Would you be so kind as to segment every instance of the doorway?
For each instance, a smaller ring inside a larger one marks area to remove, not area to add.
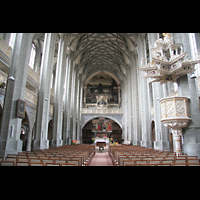
[[[22,147],[22,151],[26,151],[27,147],[27,142],[29,131],[29,122],[28,117],[26,111],[25,113],[25,117],[22,121],[21,129],[20,140],[24,141],[23,142]]]
[[[154,120],[152,120],[151,125],[151,129],[152,143],[154,149],[155,135],[155,124]]]

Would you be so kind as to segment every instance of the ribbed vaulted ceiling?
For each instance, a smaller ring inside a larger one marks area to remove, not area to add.
[[[74,53],[74,57],[75,63],[79,65],[81,73],[84,73],[85,77],[89,76],[93,73],[97,71],[106,71],[110,72],[114,74],[118,77],[120,77],[120,74],[123,74],[123,69],[127,63],[128,65],[130,61],[130,52],[134,50],[136,46],[136,41],[134,33],[72,33],[70,39],[70,48]]]
[[[120,79],[121,76],[124,72],[126,68],[125,66],[130,63],[130,52],[135,50],[136,44],[136,33],[71,33],[68,34],[69,38],[69,47],[73,54],[73,59],[75,63],[79,66],[79,72],[83,74],[86,80],[90,75],[98,71],[106,71],[113,74]],[[36,33],[34,36],[33,41],[39,39],[44,41],[44,33]],[[57,33],[55,53],[55,56],[57,56],[59,36]]]

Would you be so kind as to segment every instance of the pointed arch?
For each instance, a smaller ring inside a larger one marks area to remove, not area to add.
[[[90,121],[95,118],[104,117],[112,120],[117,123],[120,127],[122,130],[122,124],[117,120],[113,117],[112,116],[104,115],[95,115],[88,118],[88,119],[84,121],[82,125],[82,130],[86,124]]]
[[[104,74],[108,75],[113,78],[116,82],[119,88],[120,86],[120,82],[118,78],[113,74],[107,71],[103,70],[100,70],[92,74],[86,79],[85,83],[85,87],[87,87],[87,85],[92,78],[97,75],[103,72]]]

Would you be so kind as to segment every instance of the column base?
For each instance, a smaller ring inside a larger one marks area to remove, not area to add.
[[[132,141],[132,144],[137,146],[141,146],[141,141]]]
[[[41,140],[34,140],[34,150],[47,149],[49,148],[49,140],[43,139]]]
[[[123,144],[131,145],[129,144],[131,144],[131,140],[124,140]]]
[[[23,141],[19,140],[1,140],[0,143],[0,157],[6,157],[8,153],[9,154],[18,154],[18,152],[22,152],[22,147]]]
[[[171,151],[171,142],[169,141],[164,141],[166,142],[160,141],[155,141],[153,142],[154,144],[154,149],[160,150],[163,151]]]
[[[149,148],[152,148],[153,144],[152,146],[152,141],[151,140],[147,141],[149,140],[144,140],[142,141],[141,142],[141,146]]]
[[[51,147],[58,147],[63,145],[63,140],[59,139],[55,139],[57,140],[52,140],[51,143]]]

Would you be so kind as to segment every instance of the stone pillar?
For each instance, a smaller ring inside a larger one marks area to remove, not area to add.
[[[66,104],[67,110],[67,137],[71,138],[69,139],[73,138],[71,136],[71,122],[70,124],[71,120],[71,99],[72,85],[73,65],[72,59],[70,59],[69,66],[70,67],[69,74],[69,78],[67,93],[67,101],[66,99],[67,106]]]
[[[71,101],[70,106],[70,127],[71,139],[73,140],[75,139],[73,133],[73,127],[74,111],[73,113],[74,109],[74,105],[75,93],[75,77],[76,79],[75,74],[75,64],[76,63],[72,62],[72,77],[71,81],[70,96]]]
[[[128,119],[127,124],[128,128],[127,132],[128,140],[131,141],[132,139],[132,120],[131,122],[132,116],[132,103],[131,96],[132,98],[131,82],[131,73],[130,66],[128,66],[127,69],[127,95],[128,98],[126,99],[128,100],[127,107],[127,121]]]
[[[11,59],[10,67],[8,75],[7,84],[5,95],[3,111],[2,120],[0,139],[0,157],[5,157],[9,154],[16,154],[22,150],[22,141],[20,140],[21,128],[22,119],[16,117],[17,105],[18,99],[24,100],[25,89],[26,85],[28,65],[29,61],[33,34],[31,33],[17,33]],[[9,78],[13,75],[14,80]]]
[[[128,104],[127,91],[127,75],[124,75],[123,86],[123,92],[124,90],[123,96],[123,100],[124,104],[123,102],[124,106],[123,109],[124,113],[123,111],[124,127],[123,131],[124,133],[124,141],[128,140],[128,122],[127,124],[128,120],[128,111],[127,113],[128,108]]]
[[[49,140],[47,139],[48,129],[49,113],[50,95],[51,87],[50,82],[51,84],[51,78],[53,67],[53,62],[55,50],[55,44],[56,34],[54,33],[46,33],[45,36],[43,52],[41,67],[40,82],[38,94],[37,112],[36,117],[36,137],[34,141],[34,148],[35,150],[49,148]]]
[[[150,101],[149,84],[147,79],[141,78],[140,82],[141,98],[141,112],[142,130],[142,137],[141,146],[150,147],[152,147],[151,132],[151,115],[150,111],[151,111],[150,105]],[[146,52],[145,39],[143,35],[138,35],[138,46],[139,66],[146,64]],[[142,77],[143,75],[144,72],[140,72]],[[144,60],[143,61],[143,62],[140,61]]]
[[[182,138],[180,138],[182,134],[182,128],[178,128],[180,129],[172,129],[173,138],[174,144],[174,151],[175,151],[177,156],[182,153],[181,147],[181,143],[180,139]]]
[[[74,82],[72,88],[73,86],[73,92],[72,99],[73,103],[72,114],[73,120],[73,124],[72,128],[73,126],[72,135],[73,135],[72,138],[73,140],[77,140],[77,134],[76,136],[77,132],[76,130],[77,126],[77,99],[78,83],[78,78],[77,67],[76,65],[74,72]]]
[[[152,83],[153,91],[153,96],[154,102],[153,100],[154,110],[155,130],[155,137],[154,148],[156,149],[169,151],[170,149],[169,135],[168,131],[169,131],[161,122],[161,109],[158,100],[164,97],[165,97],[163,90],[162,84],[161,86],[159,82],[155,82],[157,83]]]
[[[63,84],[65,79],[66,61],[67,40],[67,35],[63,34],[60,34],[60,38],[59,45],[57,62],[56,73],[55,83],[54,98],[53,117],[53,139],[51,145],[53,147],[61,146],[63,141],[62,140],[62,112],[63,96],[63,92],[64,86]]]
[[[139,117],[140,119],[139,106],[139,100],[138,83],[138,72],[136,64],[137,63],[136,56],[132,55],[134,54],[132,52],[131,59],[131,79],[132,99],[132,115],[130,120],[133,125],[133,132],[132,141],[133,145],[139,145],[141,144],[140,137],[140,123]]]
[[[125,101],[126,103],[125,94],[125,82],[126,78],[125,77],[125,73],[123,76],[123,81],[121,87],[122,85],[122,91],[121,89],[122,95],[121,93],[122,97],[122,105],[121,103],[123,111],[122,120],[122,139],[126,140],[124,139],[126,139],[125,134],[125,103],[126,105]]]
[[[69,86],[68,88],[69,82],[70,66],[70,57],[68,53],[66,64],[66,75],[65,90],[66,90],[65,93],[64,102],[64,106],[63,119],[64,117],[63,124],[63,145],[67,145],[67,139],[68,135],[67,126],[68,110],[67,111],[68,106],[67,108],[68,104],[68,94]]]
[[[200,117],[199,100],[197,84],[196,79],[190,79],[191,74],[193,73],[188,73],[190,74],[181,77],[177,80],[178,86],[178,96],[184,96],[189,97],[189,106],[191,121],[189,122],[187,127],[182,129],[183,137],[183,152],[187,154],[193,156],[191,155],[198,156],[199,159],[200,157],[200,151],[199,153],[200,145]],[[189,38],[189,34],[191,33],[174,33],[173,36],[176,44],[177,43],[182,43],[184,52],[188,52],[186,54],[186,59],[185,57],[186,61],[188,58],[193,59],[191,51],[192,50],[190,45]]]
[[[83,75],[81,73],[80,80],[80,106],[79,104],[80,108],[80,119],[79,117],[80,125],[79,127],[80,131],[79,136],[79,140],[82,144],[82,124],[81,119],[82,117],[81,112],[83,105],[82,101],[83,103],[83,83],[82,79]]]
[[[158,100],[164,97],[165,97],[166,92],[164,91],[167,91],[162,89],[165,89],[166,85],[164,86],[162,85],[158,82],[154,82],[153,84],[152,82],[153,96],[154,115],[155,125],[155,136],[154,149],[164,150],[169,151],[170,149],[169,135],[168,130],[161,122],[161,112],[159,102]],[[149,42],[150,44],[148,45],[153,47],[155,42],[158,38],[158,34],[156,33],[148,33]],[[152,60],[151,53],[150,54],[150,63]],[[151,51],[151,49],[149,50]]]
[[[80,115],[81,117],[80,112],[81,112],[80,109],[80,94],[81,84],[82,76],[80,73],[78,77],[78,81],[77,96],[77,109],[76,107],[77,113],[77,139],[80,143],[80,118],[81,120]]]

